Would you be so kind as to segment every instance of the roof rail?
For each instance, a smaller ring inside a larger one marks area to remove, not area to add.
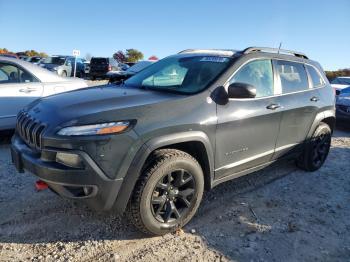
[[[192,53],[209,53],[219,55],[229,56],[233,56],[233,55],[238,52],[234,50],[220,49],[188,49],[181,51],[177,54]]]
[[[280,53],[293,55],[300,58],[308,59],[308,57],[304,54],[303,53],[290,50],[281,49],[277,48],[261,47],[248,47],[242,51],[243,54],[247,54],[255,52],[264,52],[275,53],[279,54]]]

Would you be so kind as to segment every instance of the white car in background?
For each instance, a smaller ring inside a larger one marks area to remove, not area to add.
[[[331,81],[331,85],[335,90],[336,91],[336,95],[339,95],[340,91],[345,88],[350,87],[350,77],[337,77]]]
[[[87,83],[83,80],[74,78],[64,78],[38,66],[22,60],[5,57],[0,57],[0,130],[14,129],[15,126],[17,113],[24,107],[33,101],[39,98],[55,94],[73,90],[88,87]]]

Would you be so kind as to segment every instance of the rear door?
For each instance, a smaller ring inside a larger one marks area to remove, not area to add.
[[[272,63],[270,59],[256,59],[242,65],[240,69],[235,73],[229,82],[229,84],[237,82],[250,84],[256,87],[257,91],[257,98],[249,99],[230,99],[228,104],[223,106],[217,105],[217,113],[218,121],[216,137],[215,172],[215,177],[219,179],[228,176],[235,174],[239,176],[240,172],[269,162],[273,155],[278,132],[281,114],[274,96],[274,77]]]
[[[302,148],[302,144],[304,141],[316,115],[320,107],[318,87],[314,88],[306,70],[305,64],[298,62],[282,60],[274,60],[275,67],[277,72],[277,88],[279,88],[280,96],[276,98],[281,106],[282,115],[275,152],[274,159],[298,152]]]
[[[14,64],[5,62],[0,62],[0,130],[11,129],[15,127],[16,116],[19,111],[24,107],[41,96],[43,92],[43,86],[40,81],[24,69]]]
[[[90,65],[90,73],[91,73],[102,76],[103,75],[107,73],[109,64],[109,59],[107,58],[92,58]]]

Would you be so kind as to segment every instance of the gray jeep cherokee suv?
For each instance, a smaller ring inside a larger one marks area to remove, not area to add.
[[[113,208],[120,213],[127,209],[133,223],[143,232],[159,235],[171,232],[185,225],[194,215],[201,201],[204,189],[208,190],[221,183],[258,170],[280,159],[295,158],[297,165],[307,171],[315,171],[323,165],[329,151],[332,131],[335,123],[334,93],[320,65],[297,52],[267,48],[248,48],[242,51],[220,50],[186,50],[163,59],[148,67],[118,86],[112,85],[95,87],[52,96],[38,100],[19,113],[15,135],[12,140],[12,159],[20,173],[27,170],[48,184],[49,188],[63,197],[83,200],[96,209],[105,210]]]

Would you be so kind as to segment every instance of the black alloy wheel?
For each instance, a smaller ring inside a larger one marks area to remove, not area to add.
[[[189,212],[190,208],[193,204],[193,197],[196,192],[196,188],[195,184],[194,177],[185,170],[181,168],[180,170],[176,170],[167,174],[159,180],[154,189],[151,200],[152,213],[157,220],[162,223],[169,223],[176,222],[176,220],[180,219]]]
[[[314,166],[321,166],[324,162],[325,161],[328,154],[331,142],[331,135],[328,133],[321,133],[320,135],[315,138],[313,142],[313,146],[312,159]]]
[[[321,122],[318,126],[314,132],[312,136],[306,144],[303,152],[297,161],[297,165],[302,169],[310,172],[318,170],[324,163],[328,155],[330,149],[331,143],[332,130],[328,124]]]

